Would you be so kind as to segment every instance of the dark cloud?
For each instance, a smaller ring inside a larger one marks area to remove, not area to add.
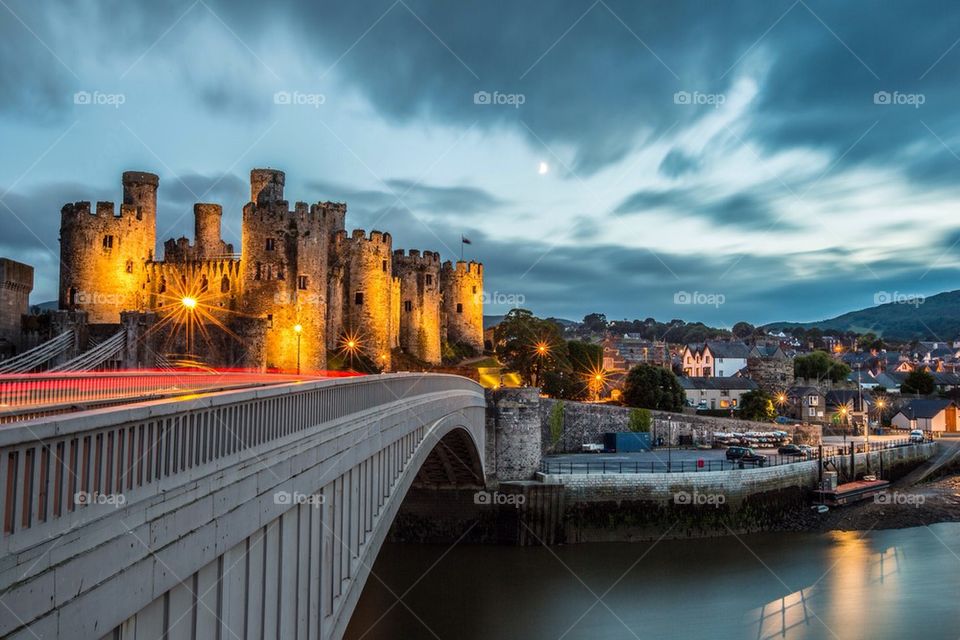
[[[677,149],[672,149],[664,158],[659,166],[660,173],[671,178],[677,178],[696,171],[700,164],[697,158],[688,155]]]
[[[782,219],[771,206],[770,200],[754,193],[745,192],[718,198],[702,189],[692,188],[675,188],[663,190],[641,190],[629,196],[614,209],[615,214],[640,214],[660,210],[666,211],[678,216],[700,218],[711,224],[761,233],[776,225],[781,231],[800,228],[793,221]]]

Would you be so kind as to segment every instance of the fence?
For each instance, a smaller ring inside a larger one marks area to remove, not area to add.
[[[326,380],[287,384],[207,396],[187,402],[170,400],[70,417],[46,419],[23,426],[12,425],[0,430],[0,493],[3,533],[10,534],[65,516],[77,510],[98,508],[85,502],[86,496],[124,495],[124,500],[157,490],[157,484],[166,478],[206,467],[212,469],[223,458],[243,456],[253,449],[309,428],[365,410],[432,393],[452,391],[475,393],[480,389],[470,380],[453,376],[421,374],[398,374],[341,380]]]
[[[540,471],[545,474],[607,474],[630,473],[680,473],[736,470],[797,463],[819,459],[821,450],[814,448],[811,455],[759,454],[757,459],[746,460],[710,459],[688,460],[672,460],[668,452],[658,451],[654,460],[569,460],[555,459],[541,460]],[[904,439],[892,441],[863,443],[852,443],[856,453],[872,452],[912,445],[919,443]],[[849,456],[851,445],[822,446],[823,459],[833,461],[843,456]]]

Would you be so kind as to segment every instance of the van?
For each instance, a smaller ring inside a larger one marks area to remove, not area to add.
[[[910,432],[909,441],[912,443],[923,443],[925,440],[924,432],[922,430],[916,429]]]

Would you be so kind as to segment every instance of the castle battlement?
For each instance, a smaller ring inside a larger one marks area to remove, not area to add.
[[[440,263],[440,253],[427,250],[422,252],[416,249],[411,249],[406,252],[402,249],[396,249],[393,253],[393,257],[396,263],[400,265],[421,266],[439,267]]]
[[[373,230],[367,235],[366,231],[362,229],[356,229],[352,231],[350,239],[355,242],[359,242],[362,241],[375,244],[392,244],[392,239],[390,233]]]
[[[471,274],[478,276],[481,276],[483,272],[483,264],[475,261],[457,261],[454,267],[453,261],[447,261],[443,263],[442,269],[444,273]]]

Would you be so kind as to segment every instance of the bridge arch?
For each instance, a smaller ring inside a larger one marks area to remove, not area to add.
[[[336,638],[342,636],[378,552],[408,489],[415,482],[451,482],[459,486],[483,486],[485,430],[483,389],[468,379],[447,375],[395,374],[355,379],[290,384],[41,419],[0,432],[0,488],[5,526],[0,542],[0,559],[16,554],[16,562],[0,563],[0,595],[18,617],[0,616],[0,636],[53,638]],[[93,501],[79,505],[72,494],[79,489],[95,496],[124,496],[123,504]]]

